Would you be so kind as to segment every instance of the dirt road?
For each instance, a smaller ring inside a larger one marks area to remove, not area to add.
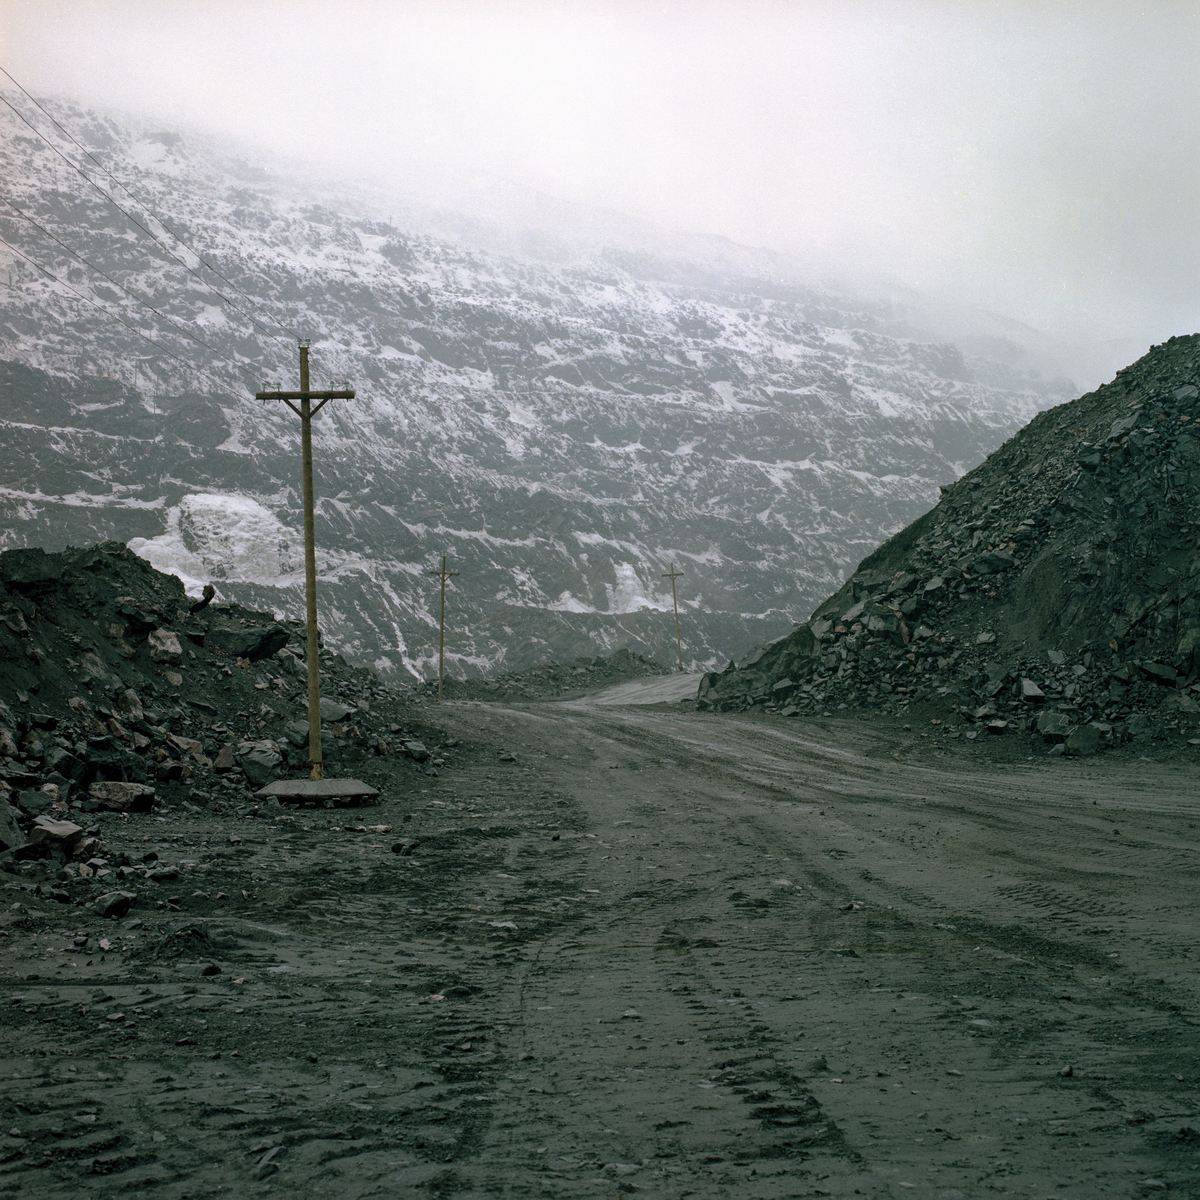
[[[917,732],[881,731],[849,719],[808,722],[678,712],[679,679],[664,678],[569,703],[443,706],[442,724],[469,745],[439,777],[374,809],[110,820],[104,832],[109,847],[152,848],[176,875],[163,906],[142,888],[131,929],[20,893],[6,916],[1,1195],[107,1197],[136,1189],[149,1198],[218,1196],[657,1197],[1071,1197],[1200,1196],[1200,1031],[1195,980],[1197,797],[1192,770],[1130,760],[997,762],[982,745],[937,759]],[[400,832],[420,843],[410,855],[391,852]]]

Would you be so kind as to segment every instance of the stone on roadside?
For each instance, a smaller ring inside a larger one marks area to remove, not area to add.
[[[126,812],[150,812],[155,799],[155,789],[145,784],[115,781],[99,781],[89,786],[89,793],[102,807],[111,811]]]
[[[1065,743],[1067,753],[1082,756],[1088,756],[1094,754],[1099,750],[1101,743],[1101,732],[1090,724],[1075,728],[1068,736]]]
[[[421,741],[415,740],[407,740],[402,743],[402,750],[419,763],[425,762],[429,757],[429,751]]]
[[[144,719],[143,707],[137,693],[131,689],[127,689],[118,697],[118,708],[128,716],[137,720]]]
[[[137,899],[136,893],[125,891],[115,891],[101,894],[93,903],[92,907],[99,916],[110,919],[118,919],[126,915]]]
[[[356,711],[349,706],[327,697],[322,697],[320,701],[320,714],[323,721],[340,721]]]
[[[64,820],[56,820],[43,814],[35,818],[29,833],[28,844],[32,846],[42,846],[52,849],[59,849],[69,857],[77,850],[84,837],[84,830],[72,822]]]
[[[263,740],[259,741],[240,743],[237,748],[237,760],[249,783],[260,788],[278,778],[281,772],[282,762],[282,755],[274,742]]]
[[[221,747],[213,763],[213,770],[217,772],[227,772],[233,769],[235,762],[235,749],[232,743],[227,743]]]
[[[1020,688],[1021,698],[1028,702],[1035,703],[1044,700],[1045,694],[1041,688],[1032,680],[1027,677],[1022,677],[1020,681]]]

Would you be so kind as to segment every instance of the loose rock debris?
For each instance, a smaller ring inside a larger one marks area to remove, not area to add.
[[[951,733],[1030,734],[1035,745],[1069,756],[1088,756],[1120,743],[1187,742],[1200,723],[1200,560],[1191,531],[1200,502],[1200,335],[1172,338],[1094,392],[1043,413],[973,471],[945,489],[939,505],[866,558],[841,590],[792,633],[702,680],[699,707],[740,711],[755,706],[793,716],[846,710],[928,718],[952,713]]]

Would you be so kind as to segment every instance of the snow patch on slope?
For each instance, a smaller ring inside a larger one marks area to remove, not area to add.
[[[633,565],[628,563],[613,564],[616,580],[615,584],[605,584],[608,597],[608,609],[610,613],[626,614],[645,610],[666,611],[669,606],[648,594]]]
[[[236,494],[197,493],[186,496],[167,512],[167,530],[156,538],[132,538],[128,547],[160,571],[179,576],[189,594],[199,595],[206,582],[223,580],[281,585],[292,582],[292,575],[302,570],[303,552],[301,538],[261,504],[251,498]]]

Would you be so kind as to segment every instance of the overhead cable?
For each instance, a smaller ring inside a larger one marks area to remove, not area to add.
[[[120,204],[66,155],[40,130],[6,98],[0,95],[0,100],[56,154],[74,170],[93,188],[139,229],[152,239],[161,249],[182,266],[205,287],[267,335],[276,338],[284,336],[273,332],[206,280],[202,276],[150,229]]]
[[[102,269],[77,252],[6,197],[0,197],[11,208],[74,257],[118,288],[132,299],[144,306],[182,335],[189,338],[215,354],[219,352],[206,341],[178,324],[148,301],[134,293]]]
[[[254,298],[250,296],[203,256],[158,213],[111,171],[64,126],[1,65],[0,72],[73,144],[101,171],[135,201],[201,262],[205,267],[248,301],[255,304]],[[272,318],[267,316],[288,338],[295,338],[294,334]]]
[[[203,367],[199,367],[168,349],[160,342],[141,331],[118,314],[77,289],[0,236],[0,244],[7,247],[25,261],[59,285],[65,287],[80,299],[123,325],[139,337],[153,345],[160,352],[181,363],[191,371],[206,377],[222,392],[228,391],[228,384],[223,383]]]

